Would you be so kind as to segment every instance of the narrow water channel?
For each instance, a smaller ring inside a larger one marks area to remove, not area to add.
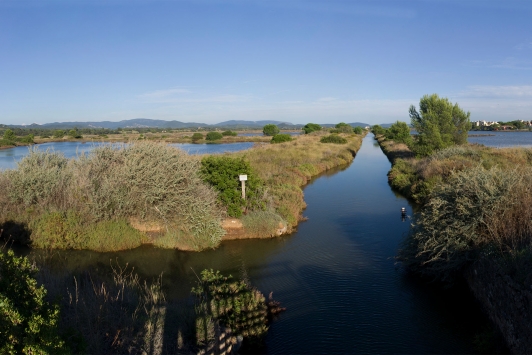
[[[163,283],[169,299],[188,297],[195,282],[194,272],[198,273],[205,268],[212,268],[238,276],[245,274],[253,284],[267,295],[271,291],[287,310],[272,324],[266,340],[266,353],[279,354],[358,353],[473,353],[472,340],[482,318],[478,307],[466,289],[444,291],[407,276],[394,260],[398,247],[409,227],[409,222],[401,220],[400,207],[406,207],[409,214],[413,211],[407,200],[395,194],[389,187],[386,174],[390,168],[389,162],[373,139],[373,135],[368,135],[352,164],[315,178],[305,189],[305,199],[308,205],[304,213],[308,220],[300,224],[296,233],[276,239],[235,241],[225,242],[216,250],[194,253],[144,247],[120,253],[98,253],[83,251],[72,251],[61,253],[61,267],[82,269],[91,266],[108,267],[110,259],[133,266],[143,277],[153,277],[163,273]]]

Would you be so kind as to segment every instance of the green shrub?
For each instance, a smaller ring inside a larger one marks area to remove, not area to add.
[[[311,133],[315,131],[319,131],[323,128],[318,124],[312,123],[307,123],[303,128],[304,133],[307,134]]]
[[[347,140],[344,138],[336,134],[330,134],[332,135],[325,136],[320,139],[320,142],[323,143],[345,144],[347,143]]]
[[[65,131],[61,130],[55,130],[53,134],[53,137],[59,139],[64,137],[65,135]]]
[[[385,134],[386,130],[382,127],[379,125],[376,125],[372,126],[371,130],[374,134],[375,135],[381,135]]]
[[[222,136],[237,136],[237,132],[234,132],[230,130],[228,130],[223,132],[222,131]]]
[[[407,145],[411,146],[413,141],[410,132],[410,127],[404,122],[397,121],[387,129],[385,134],[387,139],[394,140],[395,142],[407,144]]]
[[[208,132],[206,136],[206,140],[211,141],[213,141],[218,140],[223,138],[223,135],[221,133],[217,132]]]
[[[209,156],[202,159],[201,163],[203,168],[201,170],[204,181],[208,183],[216,189],[219,193],[219,199],[227,208],[228,215],[234,217],[240,217],[244,207],[261,209],[261,202],[258,198],[263,184],[252,170],[248,162],[241,158],[237,158],[213,156]],[[241,198],[241,183],[239,180],[239,175],[247,175],[246,188],[246,201]]]
[[[78,139],[82,138],[81,134],[79,134],[79,132],[77,130],[73,129],[68,132],[69,137],[76,139]]]
[[[276,143],[280,143],[292,141],[292,139],[291,135],[287,134],[277,134],[273,136],[271,140],[271,143],[276,144]]]
[[[15,257],[13,250],[0,250],[0,354],[62,354],[67,353],[64,343],[58,335],[57,328],[59,317],[59,307],[51,305],[45,301],[46,293],[44,286],[38,286],[35,276],[36,271],[26,257]]]
[[[203,134],[199,133],[194,133],[191,138],[193,142],[196,142],[203,139],[204,138]]]
[[[353,127],[350,125],[343,122],[336,124],[335,128],[337,129],[339,133],[352,133],[353,131]]]
[[[3,140],[6,142],[14,142],[16,141],[16,137],[14,132],[10,129],[6,129],[3,136]]]
[[[272,124],[268,124],[263,127],[263,134],[267,136],[274,136],[280,132],[279,128],[276,125]]]
[[[363,129],[359,126],[357,126],[353,128],[353,132],[356,134],[361,134],[363,133]]]

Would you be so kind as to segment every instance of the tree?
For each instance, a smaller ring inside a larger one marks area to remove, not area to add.
[[[312,123],[307,123],[303,128],[304,133],[307,134],[311,133],[315,131],[319,131],[323,128],[318,124]]]
[[[62,130],[56,130],[55,132],[54,130],[53,137],[56,138],[63,138],[65,134],[66,133]]]
[[[223,136],[220,132],[216,132],[212,131],[214,132],[208,132],[206,136],[206,140],[211,141],[213,141],[218,140],[223,138]]]
[[[336,124],[336,126],[335,126],[339,133],[352,133],[353,131],[353,129],[350,125],[343,122]]]
[[[3,138],[5,141],[10,142],[14,142],[16,138],[15,134],[11,129],[7,129],[4,133]]]
[[[268,124],[263,127],[263,134],[269,136],[274,136],[280,132],[279,128],[275,125],[273,124]]]
[[[362,134],[363,130],[362,127],[358,126],[357,126],[353,128],[353,132],[357,134]]]
[[[203,134],[199,133],[194,133],[191,138],[192,140],[192,142],[196,142],[203,139],[204,138]]]
[[[404,122],[397,121],[387,129],[385,134],[386,138],[402,143],[409,145],[412,143],[412,138],[410,132],[410,127]]]
[[[414,146],[414,151],[419,155],[430,155],[433,151],[441,149],[457,144],[466,144],[468,132],[471,128],[470,116],[469,112],[465,112],[456,104],[451,103],[447,98],[441,98],[436,94],[431,95],[426,95],[421,98],[419,106],[420,109],[419,114],[413,105],[411,105],[409,111],[411,123],[418,133]]]
[[[374,134],[375,135],[381,135],[386,133],[386,131],[382,126],[378,125],[373,125],[375,126],[372,126],[371,130]]]

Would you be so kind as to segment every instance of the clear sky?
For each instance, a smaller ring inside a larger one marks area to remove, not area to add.
[[[408,109],[412,103],[417,106],[422,95],[435,93],[448,98],[470,112],[472,120],[532,120],[532,0],[391,0],[387,1],[295,0],[0,0],[0,123],[9,124],[43,123],[61,121],[116,121],[134,118],[146,118],[192,122],[216,123],[227,120],[274,120],[302,123],[366,122],[372,124],[409,120]]]

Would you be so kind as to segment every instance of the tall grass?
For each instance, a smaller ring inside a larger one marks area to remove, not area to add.
[[[482,256],[481,252],[500,256],[511,255],[532,246],[532,196],[529,191],[532,181],[532,167],[525,167],[503,170],[496,167],[488,170],[479,165],[473,168],[459,172],[453,175],[446,184],[439,185],[432,194],[431,198],[416,219],[412,233],[401,253],[401,257],[410,267],[435,278],[448,278],[461,271],[464,266]]]
[[[266,184],[268,196],[263,197],[267,202],[269,210],[279,214],[283,220],[287,222],[289,230],[295,226],[302,217],[301,213],[306,206],[303,197],[302,187],[315,175],[338,166],[350,163],[361,145],[363,136],[354,134],[344,136],[347,140],[347,144],[336,145],[320,143],[320,138],[327,132],[316,132],[316,133],[299,137],[291,142],[269,145],[263,145],[245,152],[233,153],[237,156],[242,156],[249,161],[254,171],[258,172],[260,179]]]
[[[0,223],[10,222],[28,225],[31,230],[31,242],[38,247],[69,248],[82,249],[95,247],[99,250],[116,250],[140,245],[142,239],[131,230],[127,231],[125,222],[133,219],[141,223],[161,225],[167,232],[178,231],[194,242],[193,249],[198,250],[216,246],[224,233],[221,227],[222,210],[217,204],[217,194],[212,188],[203,182],[199,174],[200,163],[197,159],[176,148],[170,147],[165,144],[142,141],[126,145],[97,147],[88,154],[80,156],[78,160],[67,160],[59,153],[31,149],[29,155],[19,162],[17,169],[0,173],[0,188],[9,192],[0,196]],[[129,233],[129,241],[118,242],[115,236],[120,232]]]

